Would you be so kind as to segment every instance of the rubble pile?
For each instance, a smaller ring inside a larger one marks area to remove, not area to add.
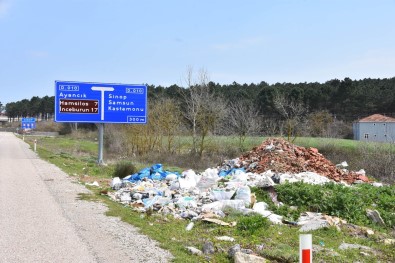
[[[269,190],[276,184],[281,184],[287,182],[297,182],[301,181],[312,184],[324,184],[332,181],[353,183],[357,180],[367,181],[362,173],[348,172],[347,170],[338,168],[319,153],[317,149],[299,147],[280,139],[269,139],[264,142],[239,158],[224,161],[221,165],[215,168],[209,168],[198,174],[191,170],[185,170],[182,174],[164,171],[160,163],[143,169],[139,172],[128,176],[122,179],[118,178],[113,178],[111,186],[117,192],[109,192],[108,195],[114,200],[125,204],[140,212],[156,211],[163,214],[170,214],[177,218],[193,220],[203,220],[207,222],[232,226],[232,223],[227,223],[219,219],[226,217],[226,211],[230,208],[246,214],[255,212],[262,215],[274,223],[279,224],[283,223],[283,218],[269,210],[267,204],[263,202],[256,202],[255,194],[251,192],[250,187],[262,187]],[[275,192],[270,194],[273,201],[277,206],[283,205],[277,201]]]
[[[313,172],[326,177],[336,182],[344,181],[350,184],[358,180],[365,182],[369,181],[367,177],[362,173],[356,172],[351,172],[344,169],[340,169],[330,161],[320,154],[316,148],[305,148],[294,145],[283,139],[273,138],[265,141],[259,146],[254,148],[250,151],[239,158],[247,172],[257,173],[259,174],[264,172],[270,170],[276,173],[291,173],[295,174],[305,172]]]

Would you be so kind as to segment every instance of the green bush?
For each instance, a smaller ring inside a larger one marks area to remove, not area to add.
[[[300,182],[298,183],[288,183],[281,185],[277,185],[275,189],[278,195],[278,200],[286,204],[286,206],[297,206],[299,211],[306,211],[319,212],[345,219],[350,223],[365,225],[373,225],[373,222],[366,216],[366,209],[371,209],[378,210],[382,217],[387,227],[395,227],[395,216],[393,212],[395,209],[395,186],[391,186],[375,187],[368,184],[364,184],[351,187],[343,186],[345,185],[331,183],[323,185],[311,185]],[[273,212],[288,216],[289,209],[279,208]]]
[[[129,161],[119,161],[115,166],[113,174],[113,177],[118,177],[122,179],[123,178],[129,175],[133,174],[137,172],[137,168]]]
[[[252,235],[262,229],[268,228],[270,224],[267,218],[263,217],[261,216],[263,215],[255,214],[255,213],[244,217],[240,217],[240,218],[237,224],[237,228],[240,233],[245,236]]]

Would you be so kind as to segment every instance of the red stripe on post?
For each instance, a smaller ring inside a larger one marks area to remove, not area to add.
[[[310,263],[311,261],[311,250],[309,249],[302,249],[302,263]]]

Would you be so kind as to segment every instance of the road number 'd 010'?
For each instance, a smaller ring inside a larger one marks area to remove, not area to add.
[[[126,88],[126,93],[133,94],[144,94],[144,89],[142,88]]]

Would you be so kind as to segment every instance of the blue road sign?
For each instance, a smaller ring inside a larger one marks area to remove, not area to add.
[[[55,81],[55,122],[74,122],[97,123],[130,123],[147,124],[147,87],[144,85],[116,84],[104,83],[72,82],[68,81]]]
[[[36,129],[36,119],[34,118],[22,118],[21,121],[21,128],[24,129]]]

